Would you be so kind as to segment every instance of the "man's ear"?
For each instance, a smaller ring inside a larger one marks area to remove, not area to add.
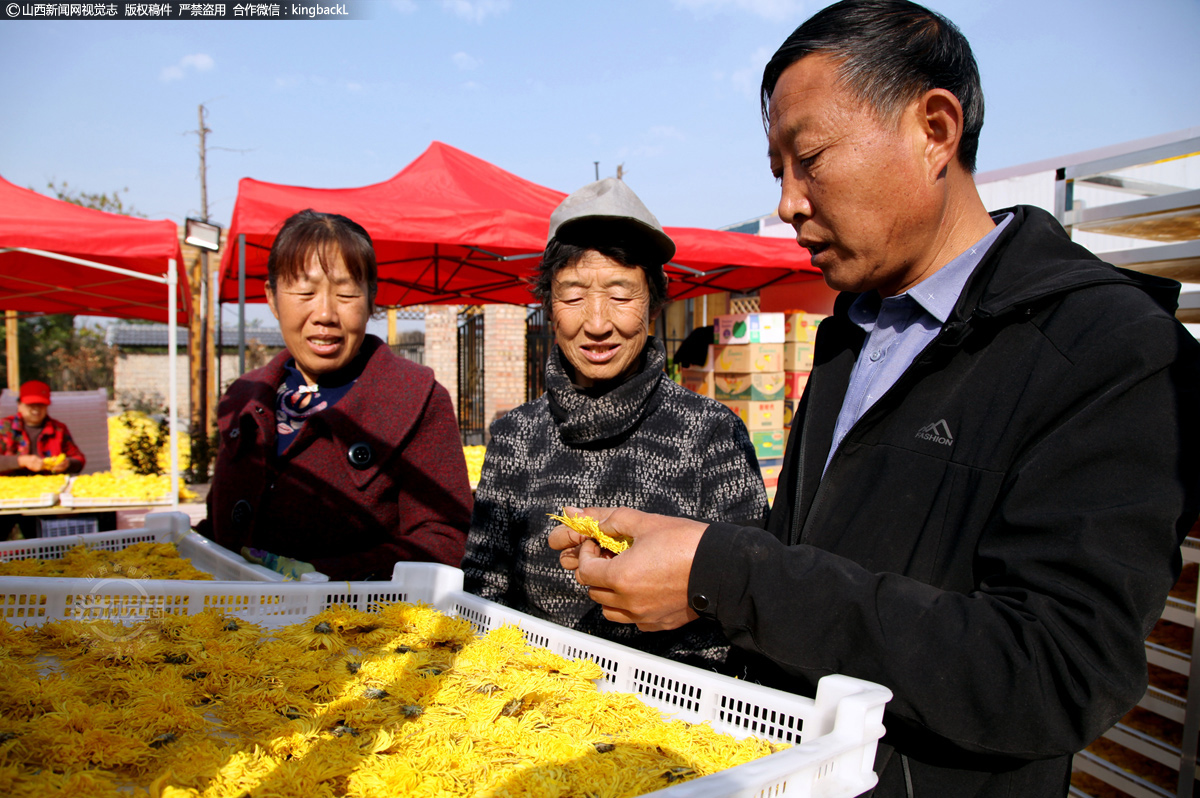
[[[915,110],[924,140],[923,154],[927,168],[927,176],[931,183],[945,175],[948,166],[957,162],[958,151],[963,129],[963,113],[961,104],[952,93],[944,89],[933,89],[926,92],[917,100]]]

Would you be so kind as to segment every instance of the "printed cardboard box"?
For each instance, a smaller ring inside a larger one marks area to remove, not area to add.
[[[774,401],[784,398],[785,387],[784,372],[752,372],[750,373],[723,373],[715,375],[715,399],[726,401]]]
[[[717,373],[779,372],[784,370],[782,365],[784,344],[756,344],[726,345],[714,345],[713,349],[714,363],[713,370]]]
[[[806,372],[812,371],[814,346],[810,343],[789,342],[784,344],[783,367],[785,371]]]
[[[807,313],[800,311],[788,311],[784,314],[785,342],[814,343],[816,330],[819,323],[827,316],[819,314]]]
[[[759,469],[764,480],[777,479],[781,473],[783,461],[782,457],[775,457],[777,458],[759,459]]]
[[[792,399],[797,400],[801,398],[810,375],[809,371],[784,371],[784,399]]]
[[[784,313],[749,313],[747,314],[725,314],[714,317],[714,344],[774,343],[783,343],[785,339],[784,324]]]
[[[784,430],[773,430],[769,431],[751,431],[750,434],[752,443],[755,449],[756,455],[759,460],[781,458],[783,457],[786,440],[786,436]]]
[[[680,382],[683,387],[710,398],[715,398],[714,373],[710,370],[686,368],[680,371],[681,378]]]
[[[784,405],[783,413],[785,429],[791,429],[795,411],[799,403],[800,399],[783,399]]]
[[[721,403],[737,414],[750,431],[763,430],[782,430],[783,400],[765,402],[751,401],[722,401]]]

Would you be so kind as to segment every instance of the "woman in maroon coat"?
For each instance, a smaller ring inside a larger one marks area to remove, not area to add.
[[[395,356],[380,339],[365,332],[377,287],[373,246],[365,230],[346,217],[307,210],[286,220],[269,255],[267,296],[288,350],[231,385],[219,407],[220,448],[208,501],[209,513],[200,530],[224,546],[288,573],[305,571],[305,563],[337,580],[388,579],[397,561],[433,561],[459,566],[473,506],[455,414],[447,391],[436,382],[430,369]],[[279,557],[300,562],[278,568]]]

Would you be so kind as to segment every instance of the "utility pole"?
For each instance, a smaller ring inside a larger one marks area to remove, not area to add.
[[[20,380],[19,376],[18,319],[17,311],[9,309],[4,311],[5,319],[7,378],[8,388],[15,396],[19,391]]]
[[[207,249],[201,248],[189,276],[192,299],[192,311],[189,323],[190,408],[192,441],[193,470],[202,475],[206,473],[208,462],[207,443],[212,425],[209,409],[216,402],[212,395],[210,330],[213,320],[213,302]],[[206,127],[206,107],[201,103],[198,107],[198,142],[201,201],[200,212],[201,221],[209,223],[206,159],[207,151],[206,136],[211,130]]]

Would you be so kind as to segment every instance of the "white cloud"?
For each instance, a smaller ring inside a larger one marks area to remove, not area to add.
[[[460,70],[467,71],[477,68],[481,62],[477,59],[461,51],[454,54],[452,57],[453,62]]]
[[[183,79],[190,72],[205,72],[214,68],[215,64],[213,57],[203,53],[185,55],[177,64],[164,67],[160,73],[160,81],[167,82]]]
[[[682,132],[673,126],[667,125],[659,125],[650,127],[648,132],[650,137],[658,139],[668,139],[680,141],[686,140]]]
[[[691,11],[698,16],[708,16],[723,12],[737,12],[748,13],[772,21],[784,21],[793,20],[797,26],[804,19],[805,0],[672,0],[673,5],[677,8]]]
[[[353,94],[361,94],[370,90],[370,86],[361,82],[352,80],[345,80],[338,78],[332,79],[319,75],[303,75],[292,74],[274,77],[274,84],[277,89],[290,90],[305,87],[314,86],[322,88],[341,89]]]
[[[180,65],[186,67],[192,67],[199,71],[206,71],[212,69],[214,65],[214,60],[207,54],[200,53],[184,56],[181,60]]]
[[[450,11],[464,21],[480,24],[489,16],[496,16],[509,10],[511,4],[509,0],[441,0],[442,9]]]
[[[766,46],[760,46],[749,58],[749,64],[732,71],[729,76],[730,84],[738,91],[750,97],[757,99],[761,85],[763,70],[775,50]]]
[[[468,81],[462,84],[463,90],[468,91],[478,91],[482,89],[482,85],[474,81]]]

